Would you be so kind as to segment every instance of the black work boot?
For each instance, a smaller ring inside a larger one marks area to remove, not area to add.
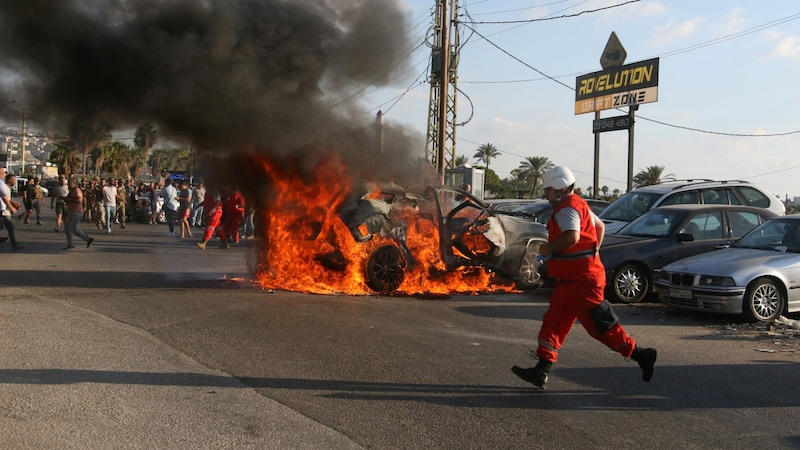
[[[542,359],[540,359],[536,366],[527,369],[516,366],[511,367],[512,372],[524,381],[531,383],[540,388],[544,389],[547,382],[550,369],[552,366],[552,362]]]
[[[657,357],[657,350],[654,348],[640,348],[637,344],[630,358],[637,362],[642,370],[643,377],[643,381],[648,382],[651,380],[654,372],[654,367]]]

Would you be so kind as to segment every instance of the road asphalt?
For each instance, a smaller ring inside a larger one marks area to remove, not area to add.
[[[219,249],[217,242],[202,251],[195,244],[203,230],[195,229],[195,238],[180,239],[166,235],[167,225],[129,224],[124,230],[115,225],[110,235],[85,222],[80,225],[97,240],[89,249],[78,240],[75,249],[62,250],[66,243],[65,235],[54,231],[54,216],[48,205],[43,209],[45,226],[17,224],[17,239],[26,248],[15,253],[7,241],[0,245],[0,448],[18,449],[169,448],[358,448],[349,438],[258,393],[227,374],[207,367],[134,326],[71,305],[64,299],[110,291],[104,288],[138,289],[152,287],[154,296],[201,283],[246,281],[252,272],[257,241],[250,240],[228,250]]]

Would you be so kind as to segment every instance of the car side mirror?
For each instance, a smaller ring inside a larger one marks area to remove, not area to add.
[[[677,238],[679,243],[680,242],[693,242],[694,240],[694,234],[692,233],[678,233]]]

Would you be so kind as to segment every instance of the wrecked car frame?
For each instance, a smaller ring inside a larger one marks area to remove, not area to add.
[[[407,272],[412,270],[419,262],[405,241],[410,222],[417,220],[427,220],[433,223],[439,234],[439,254],[447,271],[465,267],[481,267],[515,282],[518,288],[529,289],[538,287],[544,282],[539,272],[542,263],[537,260],[539,245],[547,240],[547,228],[522,214],[496,210],[463,190],[447,186],[428,186],[424,194],[411,193],[393,183],[377,183],[369,194],[351,196],[340,208],[339,215],[357,242],[367,242],[378,236],[389,238],[390,244],[380,246],[369,255],[364,267],[367,285],[375,292],[390,293],[399,290]]]

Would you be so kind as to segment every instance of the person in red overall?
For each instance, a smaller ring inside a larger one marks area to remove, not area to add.
[[[597,252],[604,238],[604,224],[592,211],[584,199],[573,192],[575,181],[574,175],[568,167],[556,166],[546,172],[543,177],[544,193],[554,210],[548,222],[548,241],[539,247],[540,259],[546,260],[548,275],[557,280],[548,308],[543,317],[536,352],[539,360],[536,366],[530,368],[512,367],[512,372],[522,379],[544,389],[551,368],[558,358],[558,351],[577,319],[589,335],[625,357],[635,360],[642,370],[644,382],[651,381],[658,352],[653,348],[640,348],[622,327],[609,302],[603,298],[606,282],[605,269]]]
[[[220,240],[222,249],[227,249],[229,246],[226,234],[221,224],[222,212],[222,203],[218,193],[212,192],[210,189],[206,191],[203,202],[203,221],[206,226],[202,240],[196,244],[202,249],[205,249],[207,244],[213,237],[215,233]]]
[[[245,200],[242,194],[237,190],[227,195],[223,202],[223,210],[224,222],[223,227],[225,235],[226,234],[231,245],[238,245],[240,241],[240,237],[238,229],[244,217],[245,209]]]

